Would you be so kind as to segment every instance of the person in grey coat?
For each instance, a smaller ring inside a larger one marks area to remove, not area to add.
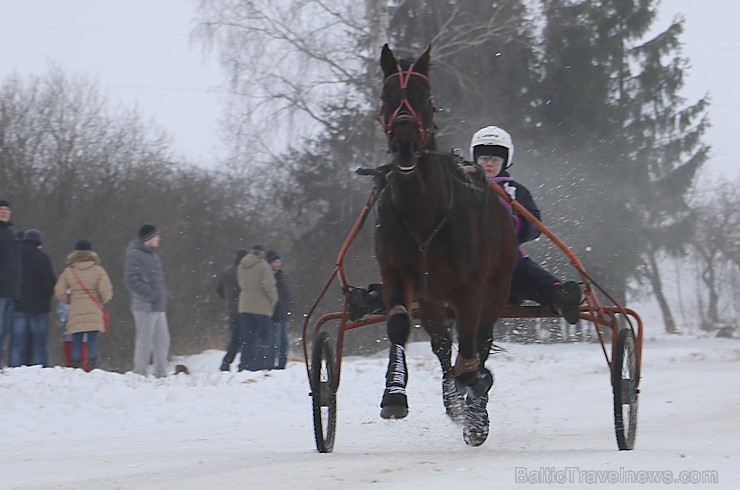
[[[131,295],[131,309],[134,317],[136,330],[134,358],[134,372],[146,376],[152,356],[154,361],[154,374],[158,377],[165,377],[170,343],[170,337],[166,314],[167,299],[168,295],[163,268],[156,252],[161,239],[159,230],[154,225],[146,224],[139,229],[138,238],[130,243],[127,250],[125,262],[125,284]]]

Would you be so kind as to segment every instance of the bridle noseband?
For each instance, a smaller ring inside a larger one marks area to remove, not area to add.
[[[421,148],[426,142],[429,135],[434,131],[433,119],[433,115],[436,109],[430,97],[428,101],[430,109],[430,116],[428,125],[424,126],[422,114],[414,109],[410,103],[408,97],[408,85],[412,76],[417,76],[428,82],[429,80],[428,76],[414,70],[413,62],[405,71],[400,65],[397,65],[397,72],[386,77],[383,83],[384,85],[389,82],[392,78],[399,77],[401,101],[399,105],[389,117],[387,122],[382,121],[385,113],[385,104],[382,105],[378,120],[383,127],[388,139],[389,143],[393,140],[393,129],[395,124],[399,121],[406,119],[411,119],[414,123],[417,131],[415,140]]]

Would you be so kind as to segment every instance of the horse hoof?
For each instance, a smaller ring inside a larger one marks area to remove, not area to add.
[[[476,430],[469,428],[464,428],[463,433],[463,437],[466,444],[473,447],[477,447],[482,445],[487,439],[489,433],[489,429],[486,425],[486,427],[480,430]]]
[[[380,414],[383,419],[396,419],[405,418],[408,413],[408,405],[406,393],[390,393],[387,389],[383,396],[381,404],[381,412]]]
[[[469,394],[466,400],[466,404],[464,416],[463,437],[466,444],[475,447],[482,445],[487,439],[489,432],[489,419],[487,410],[488,395],[476,396]]]
[[[386,419],[400,419],[405,418],[408,414],[408,408],[404,406],[398,405],[388,405],[383,407],[382,408],[380,414],[381,418]]]

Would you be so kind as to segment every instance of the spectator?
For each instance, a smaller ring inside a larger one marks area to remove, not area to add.
[[[58,324],[62,332],[62,336],[64,360],[64,367],[72,367],[73,336],[66,333],[68,320],[69,309],[69,305],[60,301],[58,303],[56,312]],[[83,335],[83,341],[80,362],[80,367],[85,371],[89,371],[88,360],[88,354],[87,335]],[[71,294],[71,290],[67,290],[67,295]]]
[[[74,251],[67,256],[67,266],[60,276],[54,289],[55,296],[62,302],[69,304],[66,333],[72,336],[71,368],[82,368],[83,342],[86,336],[88,352],[87,370],[95,369],[98,356],[98,340],[99,332],[104,332],[106,328],[103,311],[103,305],[112,299],[112,286],[108,274],[100,264],[98,256],[92,249],[92,244],[87,239],[81,239],[76,242]]]
[[[275,278],[269,265],[264,261],[265,251],[263,245],[253,245],[249,253],[241,261],[237,271],[240,294],[238,303],[241,340],[241,354],[239,366],[240,371],[245,370],[256,371],[262,369],[271,369],[266,363],[266,353],[272,343],[271,336],[271,323],[270,319],[277,301],[277,290],[275,284]]]
[[[16,367],[26,364],[48,367],[48,346],[50,305],[56,279],[49,256],[41,250],[43,242],[43,234],[35,228],[25,231],[23,240],[20,245],[21,267],[21,283],[20,294],[15,303],[12,318],[12,325],[8,366]]]
[[[237,278],[237,268],[243,257],[247,255],[248,251],[244,249],[238,249],[236,253],[234,262],[223,270],[220,275],[217,288],[217,294],[226,301],[229,322],[230,334],[230,339],[223,359],[220,368],[221,371],[230,371],[230,366],[234,360],[241,343],[240,336],[240,329],[238,320],[239,316],[238,304],[240,291]]]
[[[267,365],[276,369],[285,369],[287,361],[289,348],[288,327],[288,322],[292,300],[282,268],[282,261],[280,256],[274,251],[270,250],[267,254],[267,262],[271,267],[274,274],[278,297],[272,317],[273,343],[267,358]]]
[[[170,331],[167,322],[167,287],[165,283],[164,272],[156,250],[159,246],[161,235],[155,226],[146,224],[139,228],[139,238],[130,243],[127,250],[124,271],[126,287],[131,293],[131,308],[136,326],[136,338],[134,346],[134,372],[146,376],[150,361],[154,357],[154,375],[160,378],[167,375],[167,358],[170,348]]]
[[[9,229],[13,226],[10,221],[11,211],[10,203],[4,199],[0,199],[0,367],[2,367],[2,361],[4,350],[4,338],[10,333],[14,300],[20,294],[21,270],[19,250],[13,232]]]

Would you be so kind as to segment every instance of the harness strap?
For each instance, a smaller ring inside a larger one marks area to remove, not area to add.
[[[454,203],[454,187],[450,176],[448,175],[449,198],[447,212],[443,218],[439,222],[427,238],[422,241],[407,221],[403,217],[399,215],[399,217],[409,232],[416,243],[418,248],[422,255],[424,266],[424,294],[425,300],[429,295],[429,270],[426,250],[428,246],[447,222]]]

